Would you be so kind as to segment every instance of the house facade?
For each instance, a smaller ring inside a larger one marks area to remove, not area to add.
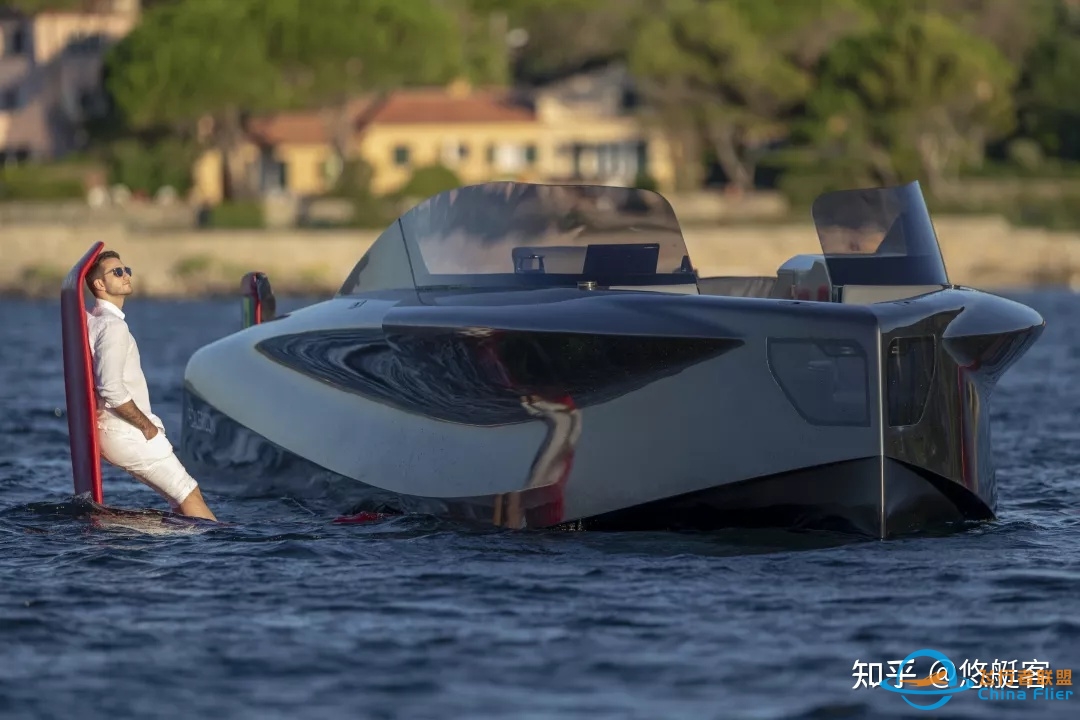
[[[0,165],[35,160],[55,159],[82,146],[84,138],[80,125],[106,109],[102,78],[104,57],[109,47],[130,32],[140,20],[140,0],[87,0],[82,10],[67,12],[51,11],[28,15],[0,8]]]
[[[407,183],[416,169],[438,163],[452,170],[465,185],[503,179],[549,183],[586,182],[608,185],[634,185],[644,173],[663,191],[674,183],[674,168],[664,136],[643,126],[634,113],[628,90],[629,77],[620,65],[586,72],[535,89],[475,88],[461,81],[442,87],[397,89],[384,95],[356,100],[345,112],[323,111],[288,113],[254,119],[247,126],[248,141],[238,151],[240,164],[245,167],[247,184],[262,193],[284,192],[295,196],[318,196],[330,190],[336,178],[334,145],[345,146],[347,157],[362,157],[372,168],[372,191],[379,195],[394,193]],[[212,204],[222,201],[222,157],[212,151],[202,156],[193,171],[199,198]]]

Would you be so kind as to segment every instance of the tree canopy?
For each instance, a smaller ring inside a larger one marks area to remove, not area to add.
[[[362,93],[416,82],[445,82],[464,69],[463,47],[453,17],[435,3],[403,3],[396,0],[320,0],[318,14],[303,0],[179,0],[149,9],[139,26],[114,47],[108,59],[108,88],[124,118],[134,129],[166,125],[227,150],[239,141],[241,117],[246,113],[294,107],[336,107],[340,111],[328,119],[333,136],[340,136],[345,102]]]
[[[857,176],[880,182],[895,182],[904,177],[924,177],[932,189],[946,177],[955,174],[965,162],[978,161],[988,140],[996,139],[1014,128],[1014,108],[1010,90],[1016,79],[1016,68],[988,41],[968,33],[940,14],[909,15],[894,23],[837,43],[822,61],[821,88],[810,101],[810,115],[818,142],[851,160]]]
[[[666,132],[682,153],[689,183],[701,181],[703,163],[716,163],[727,181],[742,189],[754,186],[765,159],[785,156],[788,169],[800,166],[879,183],[917,177],[932,185],[948,181],[1019,139],[1064,160],[1080,160],[1080,102],[1071,90],[1080,69],[1080,2],[1070,0],[556,0],[320,0],[316,13],[310,0],[163,0],[149,5],[139,26],[110,52],[107,84],[123,122],[133,128],[161,128],[224,147],[233,142],[243,114],[295,107],[342,108],[349,97],[402,85],[440,83],[462,75],[479,82],[535,83],[600,62],[625,62],[644,99],[640,118]],[[17,0],[12,4],[30,11],[66,5],[64,0]]]

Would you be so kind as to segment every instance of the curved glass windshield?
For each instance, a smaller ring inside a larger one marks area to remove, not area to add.
[[[918,181],[903,186],[840,191],[824,194],[815,200],[812,210],[814,221],[832,285],[946,285],[949,281],[934,229]]]
[[[399,220],[417,289],[444,287],[536,287],[573,286],[582,282],[595,282],[598,287],[649,285],[695,284],[696,280],[676,216],[667,200],[657,193],[631,188],[572,185],[544,185],[509,182],[498,182],[452,189],[427,199],[403,215]]]

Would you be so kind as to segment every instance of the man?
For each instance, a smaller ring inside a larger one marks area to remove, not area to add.
[[[109,463],[122,469],[163,496],[174,510],[188,516],[217,520],[204,501],[196,482],[187,472],[173,452],[173,448],[165,435],[162,422],[151,410],[148,387],[142,370],[138,347],[128,327],[122,310],[125,298],[132,293],[131,269],[124,266],[117,251],[103,251],[87,272],[86,283],[97,301],[87,321],[98,407],[96,421],[102,457]]]

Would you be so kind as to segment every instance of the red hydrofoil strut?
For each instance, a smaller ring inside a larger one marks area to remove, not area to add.
[[[77,496],[89,493],[94,503],[103,504],[102,475],[95,416],[96,407],[92,364],[88,338],[87,315],[83,294],[87,272],[104,247],[104,243],[96,242],[70,270],[61,287],[61,311],[63,367],[74,491]]]

